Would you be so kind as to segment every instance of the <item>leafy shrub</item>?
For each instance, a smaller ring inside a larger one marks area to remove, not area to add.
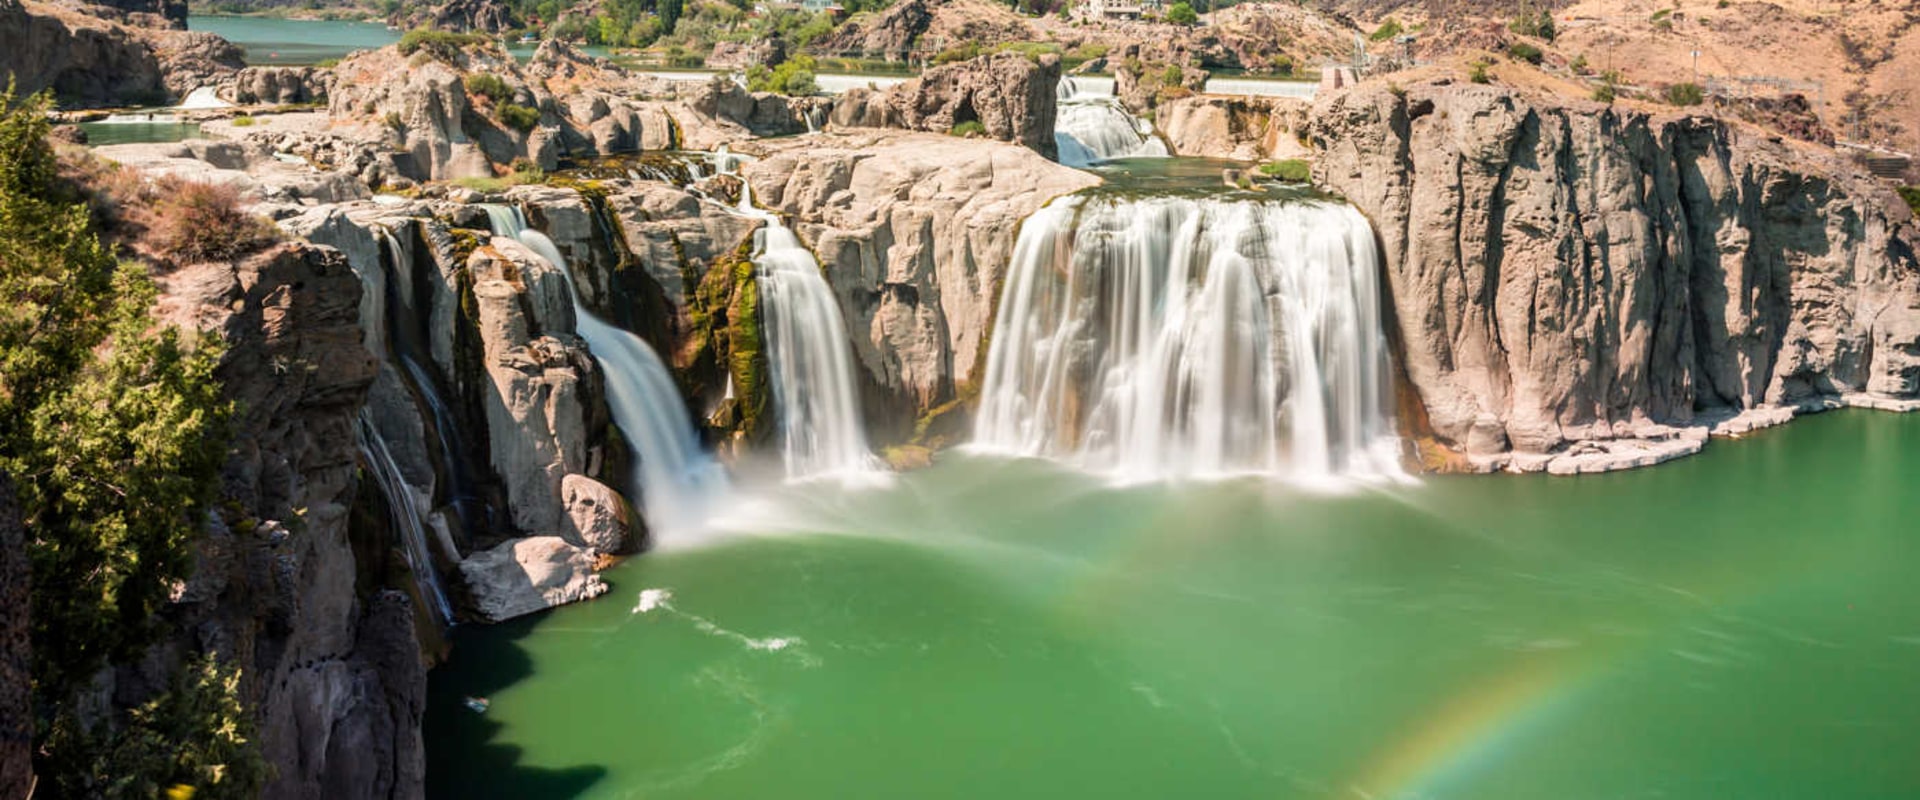
[[[1391,40],[1405,31],[1404,26],[1397,20],[1390,17],[1379,26],[1369,37],[1370,41],[1379,42]]]
[[[1589,61],[1583,53],[1575,57],[1569,64],[1569,69],[1576,75],[1584,75],[1588,73],[1590,69]]]
[[[1471,82],[1477,84],[1486,84],[1490,82],[1490,75],[1489,70],[1492,64],[1484,59],[1478,59],[1468,64],[1468,77]]]
[[[1541,49],[1527,42],[1512,42],[1507,49],[1508,55],[1516,60],[1538,65],[1543,61],[1544,55]]]
[[[1610,70],[1602,73],[1600,84],[1594,89],[1593,96],[1594,100],[1611,104],[1618,98],[1618,88],[1621,78],[1619,71]]]
[[[963,137],[986,136],[987,132],[983,124],[977,120],[968,120],[955,125],[950,131],[950,135]]]
[[[1692,83],[1679,83],[1668,86],[1663,95],[1669,104],[1677,106],[1690,106],[1699,105],[1705,101],[1705,95],[1704,90],[1700,85]]]
[[[1110,52],[1109,45],[1091,42],[1078,46],[1072,53],[1072,57],[1077,60],[1084,61],[1089,61],[1105,57]]]
[[[1897,188],[1898,193],[1910,207],[1916,216],[1920,216],[1920,186],[1905,186]]]
[[[1190,4],[1184,1],[1180,0],[1169,7],[1165,17],[1167,21],[1178,25],[1189,26],[1197,24],[1198,20],[1197,14]]]
[[[254,251],[272,240],[272,227],[262,219],[244,212],[240,206],[240,191],[231,185],[163,178],[156,183],[151,201],[151,219],[148,223],[148,240],[159,255],[176,262],[210,261],[231,259]]]
[[[934,57],[933,62],[936,66],[970,60],[981,54],[982,50],[980,44],[976,41],[969,41],[959,45],[945,48]]]
[[[538,124],[540,119],[540,112],[534,108],[515,104],[510,102],[501,104],[496,107],[496,113],[500,121],[509,127],[524,133],[532,131]]]
[[[505,80],[499,76],[491,73],[472,73],[465,78],[464,85],[469,95],[486,97],[495,104],[506,103],[513,98],[514,91]]]
[[[331,69],[339,65],[341,59],[337,58],[324,59],[314,64],[315,69]]]
[[[1167,86],[1176,86],[1183,85],[1184,72],[1178,64],[1169,64],[1165,66],[1162,75],[1162,83]]]
[[[418,52],[424,52],[435,58],[445,61],[455,61],[464,49],[487,45],[492,41],[485,35],[469,33],[458,33],[428,29],[417,29],[405,33],[397,46],[400,54],[410,56]]]
[[[403,131],[405,128],[405,123],[403,118],[398,112],[390,111],[385,114],[383,120],[384,124],[389,128],[395,131]]]
[[[1557,37],[1557,30],[1551,13],[1543,10],[1537,11],[1530,10],[1521,13],[1509,23],[1509,30],[1518,35],[1534,37],[1550,42]]]
[[[50,94],[20,99],[10,87],[0,89],[0,217],[9,227],[0,240],[0,471],[13,483],[29,561],[30,652],[9,650],[9,658],[30,659],[34,738],[30,747],[42,797],[155,796],[142,790],[176,776],[169,766],[206,764],[192,754],[221,748],[218,730],[193,719],[124,749],[131,757],[94,771],[96,750],[57,734],[62,719],[73,722],[75,697],[108,662],[136,663],[155,639],[171,588],[191,572],[192,540],[201,533],[226,455],[230,408],[214,376],[218,346],[189,347],[175,327],[157,324],[149,313],[158,293],[142,268],[122,264],[98,232],[95,214],[60,174],[108,177],[114,186],[84,186],[85,193],[135,195],[144,190],[137,174],[95,162],[60,165],[48,143]],[[238,753],[227,765],[257,775],[258,754]],[[229,710],[238,707],[231,686],[212,687]],[[146,202],[126,203],[126,215],[148,212]],[[231,796],[209,789],[204,796],[218,800]],[[114,781],[103,787],[92,780],[101,774]],[[256,788],[233,783],[243,797]]]
[[[256,124],[256,120],[252,116],[244,115],[231,118],[230,123],[235,127],[250,127]]]
[[[1062,53],[1059,44],[1049,42],[1008,42],[997,48],[997,52],[1013,52],[1025,55],[1028,59],[1037,63],[1042,55]]]
[[[256,797],[268,774],[268,766],[253,745],[253,717],[239,699],[239,671],[225,669],[211,659],[187,663],[169,691],[128,713],[127,724],[115,731],[86,731],[69,711],[58,716],[51,727],[49,749],[61,755],[52,769],[58,796],[156,797],[173,796],[174,787],[187,787],[193,800],[239,800]]]
[[[1296,64],[1294,60],[1291,56],[1284,54],[1277,54],[1271,57],[1271,62],[1273,70],[1276,74],[1290,76],[1294,74],[1296,69]]]
[[[1261,164],[1258,171],[1265,176],[1283,181],[1301,183],[1310,181],[1311,174],[1309,161],[1300,159],[1288,159]]]
[[[818,90],[814,71],[817,63],[810,56],[797,55],[770,69],[761,65],[752,66],[747,73],[749,91],[770,92],[790,96],[804,96],[816,94]]]

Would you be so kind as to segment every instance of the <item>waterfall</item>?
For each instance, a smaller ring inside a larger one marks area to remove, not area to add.
[[[1055,135],[1059,164],[1075,167],[1086,167],[1108,160],[1131,157],[1164,157],[1169,155],[1165,144],[1154,135],[1151,123],[1132,115],[1111,95],[1084,90],[1074,78],[1063,78],[1058,85]]]
[[[656,531],[693,528],[702,525],[727,483],[723,469],[702,449],[691,416],[666,365],[646,342],[632,333],[601,320],[582,304],[567,263],[550,239],[540,232],[527,229],[518,209],[509,206],[485,204],[495,234],[517,239],[562,274],[577,316],[577,331],[601,366],[605,378],[611,415],[638,455],[639,465],[628,487],[629,495],[644,507],[649,523]]]
[[[764,220],[765,225],[756,235],[755,263],[760,313],[774,381],[776,407],[780,418],[784,461],[789,479],[831,475],[849,478],[874,475],[877,465],[866,442],[854,380],[852,347],[840,309],[814,257],[775,213],[757,209],[752,203],[750,186],[743,181],[738,212]]]
[[[402,476],[399,468],[368,410],[361,409],[356,428],[357,443],[369,471],[387,500],[391,521],[400,535],[403,556],[414,576],[420,595],[429,603],[438,623],[444,626],[452,623],[453,612],[427,545],[428,524],[419,498]]]
[[[1385,341],[1380,323],[1375,242],[1365,219],[1349,207],[1324,202],[1176,197],[1129,199],[1099,195],[1061,197],[1029,218],[1021,229],[994,330],[976,428],[976,449],[1019,455],[1061,457],[1132,479],[1259,473],[1305,479],[1399,475],[1397,442],[1392,430]]]

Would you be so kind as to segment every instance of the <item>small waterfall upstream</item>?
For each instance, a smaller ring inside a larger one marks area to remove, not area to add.
[[[420,499],[403,477],[400,469],[368,411],[363,409],[357,420],[356,439],[364,461],[388,503],[391,521],[400,535],[403,554],[424,600],[429,603],[436,622],[443,627],[453,622],[453,611],[428,547],[429,524]]]
[[[1165,196],[1133,199],[1096,195],[1061,197],[1032,216],[1022,226],[996,321],[976,428],[976,449],[1019,455],[1060,457],[1131,479],[1259,473],[1302,479],[1401,475],[1391,421],[1386,351],[1379,314],[1375,242],[1365,218],[1349,207],[1322,202]]]
[[[1110,94],[1101,94],[1081,86],[1074,78],[1062,78],[1058,85],[1055,135],[1059,164],[1075,167],[1088,167],[1107,160],[1132,157],[1167,157],[1169,153],[1164,142],[1154,135],[1151,123],[1132,115]]]
[[[750,186],[743,181],[738,212],[764,220],[766,225],[756,235],[755,262],[763,328],[774,381],[776,407],[780,418],[785,466],[788,478],[872,476],[878,467],[866,441],[854,379],[852,348],[840,310],[815,258],[776,214],[753,207]]]
[[[706,523],[715,502],[728,485],[723,468],[702,449],[694,424],[669,370],[652,348],[636,335],[601,320],[582,304],[567,263],[550,239],[542,233],[528,229],[518,209],[502,205],[485,205],[494,234],[518,240],[562,273],[577,316],[576,328],[605,373],[611,416],[637,452],[639,466],[627,493],[644,507],[650,525],[657,531],[696,528]]]

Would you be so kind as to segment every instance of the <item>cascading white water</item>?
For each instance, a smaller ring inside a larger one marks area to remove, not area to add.
[[[1366,220],[1351,208],[1324,202],[1216,198],[1071,196],[1054,201],[1024,222],[996,321],[976,428],[977,450],[1061,457],[1129,479],[1261,473],[1311,480],[1341,476],[1399,476],[1398,448],[1388,411],[1387,353],[1379,315],[1375,243]]]
[[[1058,86],[1055,136],[1059,164],[1076,167],[1087,167],[1107,160],[1132,157],[1164,157],[1169,155],[1166,145],[1156,136],[1150,123],[1129,113],[1111,94],[1101,94],[1089,88],[1084,89],[1074,78],[1062,78]]]
[[[441,625],[451,624],[453,611],[430,554],[427,543],[428,525],[419,497],[405,480],[386,443],[372,419],[371,412],[363,408],[359,416],[356,428],[356,437],[365,462],[388,502],[391,517],[398,530],[402,544],[402,553],[415,577],[420,592]]]
[[[647,343],[632,333],[601,320],[582,304],[567,263],[550,239],[541,232],[527,229],[518,208],[489,204],[485,206],[495,234],[518,240],[562,273],[576,313],[576,328],[601,366],[606,380],[610,415],[637,452],[639,464],[628,493],[645,507],[649,524],[657,531],[686,530],[704,525],[727,484],[723,468],[702,449],[690,415],[665,364]]]
[[[753,207],[750,186],[743,181],[738,212],[764,220],[765,225],[756,235],[755,262],[760,314],[774,380],[776,410],[780,419],[785,467],[789,478],[836,476],[844,479],[875,475],[877,465],[866,442],[854,380],[851,343],[839,308],[815,258],[774,213]]]

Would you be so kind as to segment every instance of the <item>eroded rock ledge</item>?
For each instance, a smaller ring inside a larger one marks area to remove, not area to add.
[[[1841,404],[1908,410],[1920,405],[1920,273],[1913,215],[1892,193],[1821,148],[1783,143],[1754,129],[1718,120],[1543,98],[1492,86],[1450,85],[1443,80],[1401,88],[1369,84],[1319,98],[1311,125],[1318,182],[1346,196],[1371,217],[1380,236],[1406,379],[1424,407],[1425,425],[1413,433],[1468,458],[1475,468],[1584,472],[1643,465],[1697,451],[1710,432],[1733,433]]]

